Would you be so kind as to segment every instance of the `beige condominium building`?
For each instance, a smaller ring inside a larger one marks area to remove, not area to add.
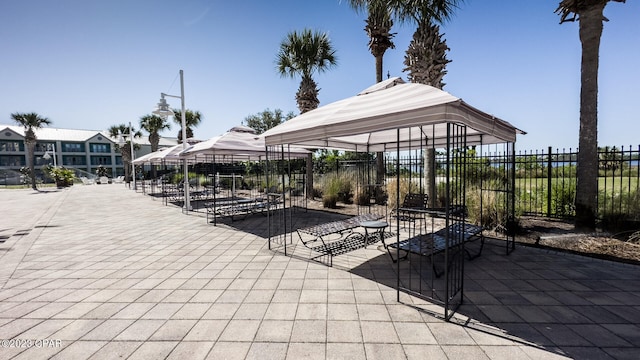
[[[98,167],[103,166],[111,176],[116,177],[124,174],[124,166],[121,154],[117,146],[119,139],[110,137],[107,131],[66,129],[46,127],[35,130],[37,141],[34,154],[36,177],[42,177],[42,167],[48,164],[77,169],[79,174],[95,174]],[[20,126],[0,124],[0,182],[18,174],[20,169],[26,165],[25,129]],[[151,152],[151,146],[148,139],[148,134],[134,139],[135,148],[134,153],[135,158],[142,156]],[[177,144],[177,138],[160,137],[159,148],[169,147]]]

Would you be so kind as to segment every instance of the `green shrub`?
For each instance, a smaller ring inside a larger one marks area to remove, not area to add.
[[[326,208],[331,208],[333,209],[337,207],[337,204],[338,198],[337,194],[329,194],[327,193],[322,196],[323,207]]]
[[[552,211],[555,211],[556,216],[566,217],[575,215],[575,205],[576,187],[576,183],[562,180],[552,186],[552,197],[551,195],[552,203]]]
[[[325,198],[329,199],[329,202],[333,201],[334,196],[336,201],[339,201],[348,204],[352,203],[353,192],[351,175],[345,174],[337,175],[331,174],[322,178],[321,184],[323,203]]]
[[[400,190],[400,201],[397,197],[397,192],[398,180],[394,179],[390,180],[387,184],[388,205],[391,209],[395,209],[399,204],[400,206],[407,193],[417,192],[419,188],[418,184],[413,182],[408,178],[401,178],[399,184]]]

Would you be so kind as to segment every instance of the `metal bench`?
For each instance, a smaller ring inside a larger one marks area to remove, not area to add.
[[[334,221],[299,229],[297,231],[300,240],[306,247],[320,254],[312,258],[313,261],[320,257],[325,256],[329,256],[329,266],[332,266],[332,257],[343,254],[366,245],[366,238],[363,234],[352,231],[356,228],[360,227],[362,222],[369,221],[374,221],[383,218],[383,215],[375,214],[363,214],[343,220]],[[303,234],[314,237],[305,241]],[[313,246],[311,244],[317,241],[321,241],[319,245]],[[330,239],[333,235],[337,235],[337,238]]]
[[[436,255],[445,253],[448,244],[448,249],[454,252],[448,256],[457,253],[461,247],[462,243],[480,241],[480,245],[479,249],[476,253],[472,253],[466,246],[464,250],[470,261],[480,256],[484,245],[484,238],[481,226],[464,223],[457,223],[432,233],[418,235],[402,241],[385,245],[393,263],[406,258],[412,253],[430,258],[435,276],[439,277],[445,272],[437,269],[435,262],[432,257]],[[396,248],[405,252],[404,256],[397,259],[393,258],[390,248]],[[447,243],[447,237],[449,242]]]

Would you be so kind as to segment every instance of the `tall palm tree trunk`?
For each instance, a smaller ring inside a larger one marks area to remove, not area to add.
[[[37,187],[35,173],[35,166],[34,162],[35,154],[34,156],[36,142],[34,141],[28,141],[26,145],[27,147],[27,155],[26,164],[29,170],[31,179],[31,185],[33,190],[37,190]]]
[[[376,76],[376,82],[380,82],[383,81],[383,55],[384,53],[380,54],[378,54],[375,56]]]
[[[576,216],[576,227],[594,229],[597,210],[598,176],[597,133],[598,111],[597,106],[598,86],[599,49],[603,25],[603,10],[607,2],[603,2],[580,13],[579,26],[579,34],[582,46],[581,76],[580,114],[579,147],[577,173]]]

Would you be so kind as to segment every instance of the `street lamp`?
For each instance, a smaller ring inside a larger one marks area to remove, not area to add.
[[[134,135],[132,131],[131,121],[130,123],[129,121],[129,135],[130,139],[131,157],[131,175],[133,179],[133,187],[134,191],[137,190],[136,182],[135,167],[133,161],[135,158],[134,149],[134,145],[133,141]],[[120,136],[119,137],[119,146],[122,148],[125,144],[125,138],[127,135],[121,132]]]
[[[53,159],[54,167],[57,167],[57,163],[55,149],[55,144],[47,144],[47,149],[44,155],[43,156],[44,159],[49,160],[51,157],[51,155],[49,155],[49,145],[52,145],[53,153]]]
[[[181,96],[178,96],[161,93],[161,98],[158,104],[158,108],[151,113],[161,116],[175,116],[175,113],[170,108],[166,101],[165,97],[181,98],[181,116],[182,138],[183,151],[187,149],[186,122],[185,104],[184,89],[183,70],[179,70],[180,78]],[[191,209],[190,203],[189,186],[187,159],[185,158],[183,161],[184,176],[183,180],[184,190],[184,198],[185,196],[184,205],[185,211],[188,213]]]

